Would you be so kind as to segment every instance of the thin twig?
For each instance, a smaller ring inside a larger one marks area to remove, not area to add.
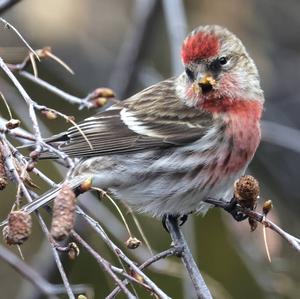
[[[1,17],[0,20],[5,26],[6,28],[11,29],[15,32],[15,33],[21,40],[25,45],[36,57],[40,62],[40,59],[36,52],[33,49],[23,37],[17,29],[7,21]]]
[[[4,246],[0,245],[0,258],[5,261],[9,264],[15,269],[24,277],[28,280],[35,286],[44,294],[49,295],[54,295],[58,294],[55,289],[57,289],[52,285],[36,272],[35,272],[33,268],[29,267],[24,261],[7,249]],[[55,298],[59,298],[56,296],[52,297]]]
[[[72,160],[65,154],[62,152],[56,149],[52,146],[44,142],[40,130],[37,118],[35,111],[35,109],[37,109],[41,110],[47,108],[44,106],[39,105],[34,101],[33,101],[14,75],[4,62],[2,58],[0,56],[0,66],[2,69],[11,80],[19,91],[28,106],[29,110],[29,116],[32,122],[32,125],[35,138],[36,150],[37,152],[41,152],[43,148],[45,148],[51,152],[53,152],[59,156],[62,159],[70,166],[74,165],[73,164]]]
[[[131,299],[135,299],[136,297],[127,289],[125,285],[116,275],[112,270],[112,266],[94,250],[78,233],[73,230],[71,234],[96,260],[99,265],[105,270],[105,272],[109,274],[112,278],[118,285],[127,297],[127,298]]]
[[[265,216],[265,215],[249,209],[242,207],[238,205],[235,207],[237,211],[241,212],[251,218],[262,224],[266,227],[269,228],[278,234],[290,244],[293,248],[299,252],[300,252],[300,239],[293,236],[285,231],[275,224]],[[228,202],[223,201],[210,198],[205,200],[206,202],[214,205],[221,208],[226,209],[228,206]]]
[[[27,265],[24,261],[7,249],[4,246],[0,245],[0,258],[6,262],[16,270],[36,287],[44,294],[54,299],[58,298],[56,295],[65,293],[65,287],[62,285],[54,285],[45,280],[44,278],[31,267]],[[71,287],[74,292],[79,293],[86,292],[88,289],[88,287],[81,285],[72,285]]]
[[[8,145],[7,145],[5,137],[3,134],[0,134],[0,141],[1,150],[3,154],[5,163],[11,175],[15,180],[17,184],[21,187],[22,191],[28,202],[32,202],[33,200],[30,193],[26,187],[19,174],[17,170],[13,161],[12,155]],[[62,265],[58,254],[51,241],[50,243],[54,258],[60,273],[68,295],[69,299],[76,299],[73,293]],[[45,223],[37,210],[36,213],[40,224],[43,231],[48,238],[49,232]]]
[[[26,71],[20,71],[19,74],[23,77],[37,84],[47,90],[55,94],[68,102],[72,104],[82,105],[84,99],[79,97],[74,96],[56,87],[40,78],[38,78],[34,76],[30,73]],[[86,103],[87,108],[91,108],[93,103],[87,102]]]
[[[173,247],[168,249],[153,256],[140,265],[139,268],[140,269],[142,270],[162,259],[166,258],[170,256],[176,255],[179,252]],[[107,299],[112,299],[121,291],[120,287],[116,287],[106,298]],[[128,284],[128,280],[124,280],[123,282],[125,285]]]
[[[111,241],[99,223],[85,213],[83,211],[80,207],[76,207],[76,211],[94,230],[103,240],[114,253],[118,256],[135,272],[139,275],[141,276],[144,281],[150,288],[153,292],[157,294],[160,298],[165,299],[169,299],[170,297],[163,292],[155,283],[138,268],[139,267],[125,255],[122,250]]]
[[[11,80],[19,91],[27,104],[29,108],[29,115],[31,119],[36,140],[37,144],[38,142],[42,143],[43,141],[39,127],[36,115],[34,109],[33,102],[28,94],[10,70],[6,65],[1,57],[0,58],[0,66],[6,74]]]

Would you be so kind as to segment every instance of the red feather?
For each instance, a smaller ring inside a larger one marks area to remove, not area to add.
[[[259,123],[261,116],[263,107],[261,101],[257,100],[233,99],[225,99],[221,99],[205,100],[200,106],[201,108],[212,113],[224,113],[225,121],[227,124],[227,128],[225,133],[229,139],[231,139],[234,145],[229,151],[227,155],[228,159],[225,158],[226,164],[221,167],[219,171],[226,175],[230,173],[234,173],[242,169],[252,158],[260,141],[260,130]]]
[[[204,32],[199,32],[187,38],[183,44],[181,52],[182,57],[184,64],[198,60],[216,56],[218,54],[220,46],[220,42],[217,36],[213,34],[209,34]]]

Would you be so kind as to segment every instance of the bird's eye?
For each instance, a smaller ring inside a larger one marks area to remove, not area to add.
[[[194,73],[193,72],[193,71],[188,68],[186,68],[185,71],[189,79],[189,80],[194,81],[195,77]]]
[[[226,57],[220,57],[219,60],[220,65],[224,65],[227,64],[228,61]]]
[[[210,63],[209,68],[212,72],[217,73],[219,73],[222,69],[222,67],[226,65],[228,62],[228,58],[223,56],[221,57],[216,59]]]

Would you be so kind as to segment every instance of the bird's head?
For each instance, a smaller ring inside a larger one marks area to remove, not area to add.
[[[263,93],[260,87],[258,71],[252,59],[251,59],[242,43],[237,37],[225,28],[215,25],[209,25],[207,26],[201,26],[192,31],[186,38],[183,43],[181,53],[182,59],[185,69],[184,73],[179,77],[178,92],[188,105],[196,105],[206,100],[213,99],[241,99],[243,98],[264,101]]]

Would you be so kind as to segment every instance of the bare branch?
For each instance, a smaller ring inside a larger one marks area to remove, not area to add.
[[[49,298],[55,299],[59,298],[56,295],[65,293],[65,287],[61,285],[55,285],[51,284],[47,281],[38,273],[31,267],[27,265],[24,261],[7,249],[4,246],[0,245],[0,258],[6,262],[16,270],[24,277],[40,290],[44,294],[49,296]],[[76,293],[81,293],[86,292],[90,289],[86,286],[82,285],[72,285],[71,288]]]
[[[190,277],[192,281],[196,292],[197,298],[202,299],[212,299],[211,293],[206,285],[202,276],[195,262],[187,244],[183,235],[179,228],[178,223],[176,217],[168,216],[166,220],[166,224],[169,229],[170,235],[174,243],[175,248],[179,248],[179,250],[182,250],[181,257],[182,261],[185,266]]]
[[[76,210],[79,215],[83,217],[83,218],[94,230],[103,240],[114,253],[122,260],[135,272],[139,275],[141,276],[144,281],[153,292],[157,294],[160,298],[165,299],[169,299],[170,297],[163,292],[158,286],[139,269],[138,266],[125,255],[122,250],[111,241],[99,223],[92,218],[88,215],[84,213],[82,209],[78,206]]]
[[[156,262],[162,259],[166,258],[170,256],[176,255],[178,252],[178,250],[173,247],[168,249],[153,256],[147,260],[142,264],[138,267],[142,270],[146,268]],[[120,287],[116,287],[106,298],[107,299],[111,299],[115,298],[117,294],[121,291]],[[123,282],[125,285],[128,284],[128,280],[124,280]]]
[[[15,32],[15,33],[21,40],[30,51],[31,52],[35,55],[38,60],[40,60],[37,54],[27,42],[16,28],[7,21],[5,19],[1,18],[0,17],[0,22],[2,22],[5,26],[6,28],[11,29]]]
[[[72,235],[96,260],[101,267],[109,274],[122,290],[127,297],[127,298],[131,299],[135,299],[136,297],[127,289],[125,285],[115,274],[112,270],[112,267],[110,263],[103,258],[85,241],[82,238],[79,234],[74,231],[72,231]]]
[[[235,208],[238,211],[259,222],[266,227],[269,228],[278,234],[290,244],[293,248],[299,252],[300,252],[300,239],[293,236],[285,231],[275,224],[265,216],[265,215],[249,209],[236,205]],[[204,200],[208,203],[212,204],[217,207],[223,208],[225,211],[228,207],[228,202],[223,201],[209,198],[209,199]]]

